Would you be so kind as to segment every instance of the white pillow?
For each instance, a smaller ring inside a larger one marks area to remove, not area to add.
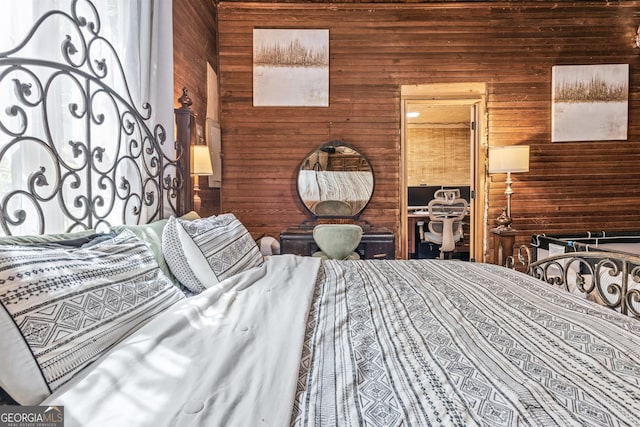
[[[128,229],[115,237],[84,248],[61,247],[44,244],[36,246],[0,245],[0,336],[3,340],[0,355],[0,386],[17,402],[24,405],[36,405],[135,329],[185,296],[181,293],[161,271],[150,249]]]
[[[186,287],[193,292],[199,293],[225,279],[253,267],[257,267],[263,265],[264,259],[257,245],[241,222],[232,213],[212,217],[186,221],[179,218],[171,217],[165,227],[163,233],[162,249],[167,263],[175,277]]]

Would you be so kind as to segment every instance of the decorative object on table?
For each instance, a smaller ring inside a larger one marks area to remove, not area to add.
[[[511,223],[511,218],[507,215],[506,211],[506,207],[502,207],[502,213],[496,218],[495,223],[498,227],[508,227]]]
[[[194,178],[194,211],[199,212],[201,205],[201,199],[199,195],[200,188],[199,187],[199,176],[209,176],[213,174],[213,170],[210,152],[208,147],[206,144],[192,145],[192,162],[191,160],[192,169],[191,174]]]
[[[629,64],[602,64],[600,65],[571,65],[553,66],[552,71],[552,142],[572,141],[627,140],[628,114]]]
[[[507,173],[505,194],[507,198],[506,212],[504,211],[496,220],[496,224],[502,228],[510,228],[512,222],[511,213],[511,197],[513,193],[511,185],[512,184],[511,173],[529,172],[529,155],[530,147],[527,145],[516,145],[518,146],[489,147],[489,174],[503,173]]]

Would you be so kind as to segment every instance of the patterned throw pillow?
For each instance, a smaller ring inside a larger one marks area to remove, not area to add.
[[[38,246],[0,246],[0,336],[2,340],[0,356],[0,386],[20,404],[35,405],[140,326],[184,297],[162,272],[148,247],[128,229],[115,237],[85,248],[62,248],[44,243]]]
[[[189,221],[171,217],[164,229],[162,247],[166,261],[175,277],[186,287],[193,292],[198,293],[229,277],[253,267],[257,267],[263,265],[264,259],[257,245],[241,222],[232,213]]]
[[[119,233],[126,229],[130,230],[146,243],[153,253],[160,268],[174,284],[179,285],[178,281],[174,277],[165,261],[161,245],[163,231],[168,219],[161,219],[150,223],[138,225],[120,225],[112,227],[112,230]],[[201,218],[196,212],[192,211],[180,217],[181,219],[190,220]]]

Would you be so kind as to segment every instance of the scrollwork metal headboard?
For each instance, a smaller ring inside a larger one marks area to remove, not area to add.
[[[103,229],[116,224],[149,222],[180,211],[180,192],[185,179],[181,165],[183,149],[179,143],[167,143],[167,134],[163,125],[150,123],[152,108],[146,101],[138,107],[132,97],[122,64],[112,44],[102,36],[100,18],[94,5],[89,1],[72,0],[69,12],[52,9],[37,19],[25,38],[13,48],[0,53],[0,115],[0,234],[60,232],[84,229]],[[52,20],[57,24],[68,25],[68,33],[60,40],[58,56],[51,61],[28,55],[28,47],[40,37],[51,37],[45,30]],[[52,219],[63,225],[61,230],[50,225]],[[100,55],[108,53],[109,61],[95,55],[101,48]]]

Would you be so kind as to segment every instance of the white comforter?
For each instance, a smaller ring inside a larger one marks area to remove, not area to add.
[[[282,426],[290,423],[307,318],[320,259],[285,255],[271,258],[262,268],[255,268],[229,279],[199,295],[178,303],[130,336],[78,378],[67,384],[42,404],[47,405],[64,405],[66,426],[114,426]]]

